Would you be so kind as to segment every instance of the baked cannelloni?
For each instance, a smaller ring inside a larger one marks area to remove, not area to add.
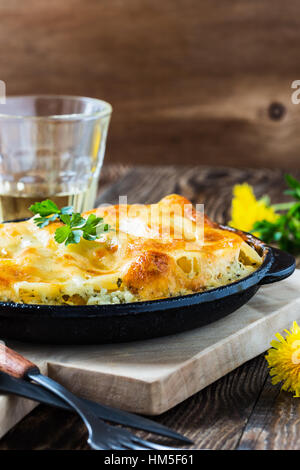
[[[156,204],[148,205],[137,204],[103,206],[83,214],[87,216],[91,213],[104,218],[111,228],[95,240],[86,240],[82,238],[79,243],[66,245],[57,243],[54,238],[55,230],[63,224],[56,221],[41,229],[34,222],[34,217],[24,222],[0,224],[0,300],[34,304],[67,304],[74,305],[118,303],[151,300],[195,293],[221,286],[233,282],[250,274],[262,264],[262,257],[236,232],[221,228],[195,209],[187,199],[178,195],[169,195]]]

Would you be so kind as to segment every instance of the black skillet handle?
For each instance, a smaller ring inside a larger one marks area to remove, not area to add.
[[[260,282],[261,286],[262,285],[273,283],[284,279],[290,276],[294,272],[296,265],[295,259],[292,255],[277,248],[272,247],[271,250],[273,257],[273,261],[271,266],[266,275]]]

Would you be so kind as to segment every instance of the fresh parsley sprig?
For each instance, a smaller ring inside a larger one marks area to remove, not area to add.
[[[285,193],[291,196],[296,200],[290,202],[272,205],[273,209],[281,213],[274,223],[264,220],[258,221],[254,224],[253,231],[258,232],[261,239],[268,243],[276,242],[281,249],[297,254],[300,253],[300,182],[295,179],[291,175],[287,174],[285,178],[287,184],[290,189],[286,190]]]
[[[46,227],[49,223],[57,220],[61,221],[64,225],[56,229],[54,238],[57,243],[64,243],[66,245],[79,243],[80,239],[83,238],[88,241],[92,241],[98,238],[100,234],[106,232],[110,229],[109,225],[105,223],[103,217],[97,217],[93,214],[90,214],[86,220],[80,213],[73,212],[73,206],[66,206],[61,209],[52,201],[48,199],[41,202],[37,202],[28,209],[35,215],[39,215],[41,217],[35,217],[34,221],[39,228]]]
[[[64,207],[60,210],[56,204],[48,199],[41,202],[37,202],[30,206],[29,210],[35,215],[40,215],[40,217],[35,217],[34,221],[39,228],[42,228],[48,225],[49,223],[61,218],[62,215],[72,215],[73,211],[73,206],[68,206]]]

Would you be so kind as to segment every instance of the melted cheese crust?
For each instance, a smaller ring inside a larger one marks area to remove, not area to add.
[[[62,225],[59,221],[52,223],[40,230],[31,219],[24,222],[0,224],[0,300],[24,303],[47,304],[69,304],[74,305],[116,303],[155,299],[197,292],[229,283],[247,275],[260,266],[262,259],[237,233],[221,229],[204,216],[204,225],[197,223],[197,213],[188,200],[179,195],[171,195],[164,198],[157,204],[150,205],[112,206],[98,208],[84,214],[93,213],[103,218],[113,228],[95,241],[87,241],[83,239],[76,245],[57,244],[54,239],[55,230]],[[168,217],[163,217],[167,213],[172,214]],[[176,210],[170,209],[175,206]]]

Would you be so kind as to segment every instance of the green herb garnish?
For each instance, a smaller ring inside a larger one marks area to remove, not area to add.
[[[261,239],[268,243],[276,242],[281,249],[294,253],[300,253],[300,182],[298,181],[290,175],[286,175],[285,178],[286,182],[290,189],[286,190],[285,193],[291,196],[296,200],[291,202],[272,205],[273,209],[276,211],[283,211],[276,220],[275,222],[271,222],[264,220],[258,221],[254,224],[253,231],[258,232]]]
[[[61,221],[64,225],[56,229],[54,237],[57,243],[65,243],[65,245],[80,243],[79,242],[82,237],[86,240],[92,241],[98,238],[100,234],[106,232],[110,229],[108,224],[104,223],[104,219],[100,217],[96,217],[94,214],[90,214],[86,220],[80,213],[73,212],[73,206],[67,206],[60,209],[57,206],[54,202],[48,199],[41,202],[37,202],[28,209],[35,215],[39,215],[41,217],[35,217],[34,221],[39,228],[46,227],[49,223],[57,220]]]

